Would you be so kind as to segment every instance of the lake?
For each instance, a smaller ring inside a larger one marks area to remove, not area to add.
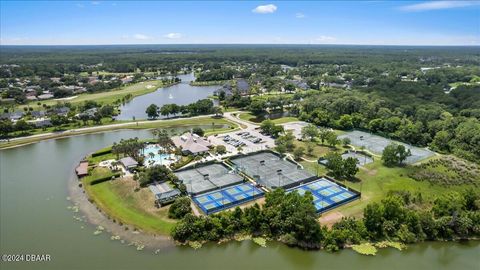
[[[79,160],[87,154],[121,139],[130,137],[151,138],[151,132],[144,130],[123,130],[50,140],[11,149],[0,150],[0,254],[51,254],[52,261],[44,263],[12,263],[0,262],[0,269],[188,269],[279,269],[414,269],[430,270],[447,269],[479,269],[480,242],[450,243],[438,242],[410,245],[407,250],[400,252],[393,249],[383,249],[374,257],[360,255],[351,250],[332,253],[321,251],[304,251],[269,242],[267,248],[262,248],[250,241],[234,242],[220,245],[210,244],[198,250],[194,250],[188,247],[176,247],[160,250],[157,255],[153,249],[137,250],[132,246],[111,240],[107,232],[94,237],[95,226],[74,220],[74,215],[81,216],[66,207],[73,205],[67,199],[69,181],[75,181],[73,171]]]
[[[178,105],[186,105],[198,101],[198,100],[207,98],[212,95],[214,91],[218,89],[221,86],[191,86],[189,83],[195,79],[194,74],[190,74],[180,75],[176,76],[183,80],[179,83],[172,86],[157,89],[155,92],[136,97],[124,105],[120,107],[121,113],[115,118],[119,120],[130,120],[134,117],[137,119],[147,119],[146,108],[153,103],[160,107],[165,104],[169,104],[174,103]]]

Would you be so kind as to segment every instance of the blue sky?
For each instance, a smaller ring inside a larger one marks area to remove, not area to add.
[[[267,2],[245,1],[238,2],[216,1],[139,2],[117,1],[53,1],[49,2],[31,1],[0,1],[0,45],[53,45],[124,44],[173,44],[177,43],[210,44],[252,43],[263,44],[362,44],[389,45],[480,45],[480,1],[338,1],[308,2],[294,1]]]

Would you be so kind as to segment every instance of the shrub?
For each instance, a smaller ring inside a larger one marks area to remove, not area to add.
[[[192,210],[190,204],[190,199],[186,197],[181,197],[176,199],[172,205],[170,206],[168,214],[169,218],[180,219],[184,217],[188,214],[192,212]]]
[[[90,181],[90,185],[93,185],[101,183],[107,181],[111,180],[112,178],[116,178],[120,176],[122,174],[118,172],[107,176],[100,177]]]

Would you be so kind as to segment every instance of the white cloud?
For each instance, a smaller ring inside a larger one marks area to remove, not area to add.
[[[277,10],[277,6],[276,6],[272,4],[267,4],[269,5],[263,5],[257,6],[254,10],[253,8],[252,12],[262,14],[273,13]]]
[[[322,35],[315,39],[316,42],[320,42],[325,43],[333,42],[337,40],[335,37],[327,36]]]
[[[139,40],[148,40],[152,38],[148,36],[143,34],[136,34],[132,36],[134,37],[132,38]]]
[[[302,19],[306,17],[306,15],[300,12],[299,12],[295,14],[295,17],[299,19]]]
[[[423,11],[436,10],[448,9],[465,7],[477,5],[480,5],[480,1],[429,1],[431,2],[426,2],[415,4],[403,6],[400,7],[400,10],[404,11],[413,12]]]
[[[169,33],[163,36],[166,38],[171,39],[177,39],[182,38],[183,35],[180,33]]]

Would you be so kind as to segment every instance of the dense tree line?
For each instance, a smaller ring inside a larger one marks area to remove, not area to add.
[[[334,224],[331,229],[318,223],[312,196],[307,192],[304,197],[295,192],[285,193],[282,189],[278,189],[273,192],[267,193],[265,203],[262,207],[257,204],[243,209],[237,208],[233,211],[226,211],[208,216],[196,216],[188,214],[176,225],[172,232],[173,238],[179,242],[192,241],[215,241],[233,238],[235,234],[243,234],[260,235],[278,240],[292,246],[296,246],[307,249],[317,249],[322,248],[333,252],[348,245],[386,240],[410,243],[428,240],[447,240],[471,238],[480,236],[480,192],[471,189],[461,193],[451,193],[426,202],[420,194],[413,195],[408,192],[394,192],[379,202],[371,203],[364,209],[363,218],[359,219],[348,217]]]
[[[168,104],[164,104],[161,108],[154,104],[149,105],[146,109],[146,113],[149,119],[156,119],[161,115],[166,117],[173,116],[180,114],[184,116],[192,116],[212,114],[222,114],[221,108],[214,106],[213,100],[207,99],[202,99],[187,105]]]
[[[342,129],[361,129],[419,146],[428,146],[437,151],[445,153],[453,153],[461,157],[474,161],[480,160],[480,120],[478,113],[480,109],[480,87],[460,87],[452,91],[450,95],[445,95],[442,90],[435,87],[407,84],[403,82],[387,88],[382,88],[377,91],[365,90],[357,90],[349,91],[337,89],[313,93],[309,92],[300,103],[300,118],[316,125],[332,127]]]

